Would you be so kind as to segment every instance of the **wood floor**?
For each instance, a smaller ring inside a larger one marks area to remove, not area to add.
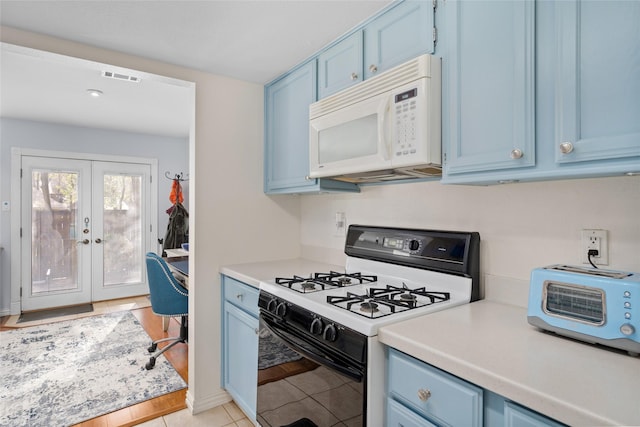
[[[186,388],[179,391],[167,394],[84,422],[76,425],[75,427],[112,427],[131,426],[186,408],[185,398],[186,394]],[[162,318],[153,314],[150,307],[131,310],[141,323],[144,328],[153,340],[171,336],[178,336],[180,327],[178,319],[172,319],[167,332],[162,331]],[[164,353],[162,357],[167,359],[186,382],[188,381],[188,344],[178,344],[170,350]],[[0,325],[0,331],[10,329]],[[4,324],[5,319],[0,323]]]

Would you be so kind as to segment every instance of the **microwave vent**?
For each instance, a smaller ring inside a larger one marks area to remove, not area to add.
[[[310,105],[310,120],[372,97],[384,92],[419,79],[431,77],[431,55],[424,54],[389,70],[375,77],[357,84],[334,95],[332,95]]]

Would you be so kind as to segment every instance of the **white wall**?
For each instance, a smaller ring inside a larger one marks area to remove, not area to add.
[[[525,305],[529,274],[533,268],[559,263],[581,265],[581,230],[585,228],[608,229],[610,265],[603,268],[640,272],[640,176],[511,184],[486,187],[442,185],[436,182],[430,182],[362,187],[362,194],[333,196],[329,195],[303,197],[301,209],[301,239],[305,254],[324,253],[328,256],[341,257],[345,238],[333,236],[335,211],[345,212],[348,224],[359,224],[470,231],[479,231],[481,238],[481,272],[487,294],[497,290],[491,286],[519,287],[524,289],[506,289],[514,292],[519,299],[517,305]]]
[[[220,265],[299,256],[300,250],[299,217],[299,199],[291,197],[267,197],[262,193],[263,170],[263,86],[136,57],[4,27],[0,33],[3,42],[101,62],[189,81],[195,82],[195,123],[190,144],[190,269],[189,388],[187,396],[188,403],[197,412],[223,402],[228,396],[220,389],[220,333],[221,307],[219,271]]]

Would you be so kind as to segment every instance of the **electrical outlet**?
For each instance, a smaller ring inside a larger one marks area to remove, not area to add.
[[[336,212],[335,217],[335,224],[334,235],[340,237],[345,236],[346,232],[346,217],[344,212]]]
[[[597,250],[599,254],[591,257],[592,262],[597,265],[608,265],[608,247],[607,230],[597,229],[584,229],[582,232],[581,259],[583,264],[589,264],[588,250]]]

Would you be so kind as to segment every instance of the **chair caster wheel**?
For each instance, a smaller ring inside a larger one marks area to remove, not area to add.
[[[157,344],[155,343],[151,343],[153,344],[149,347],[148,348],[148,352],[151,353],[155,352],[157,348]]]
[[[149,361],[145,366],[146,370],[150,370],[154,368],[156,359],[153,357],[152,356],[149,360]]]

